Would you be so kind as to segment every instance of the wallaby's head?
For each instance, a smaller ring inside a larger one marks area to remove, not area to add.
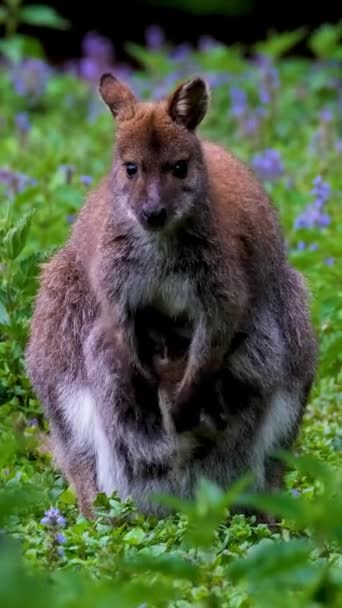
[[[100,83],[100,90],[102,97],[110,109],[117,123],[116,144],[113,187],[117,202],[127,211],[127,215],[148,231],[172,231],[183,223],[185,219],[196,213],[196,207],[206,195],[206,173],[202,156],[200,142],[194,131],[205,115],[208,107],[208,90],[204,81],[198,77],[181,85],[166,99],[160,102],[139,102],[127,86],[109,74],[103,74]]]

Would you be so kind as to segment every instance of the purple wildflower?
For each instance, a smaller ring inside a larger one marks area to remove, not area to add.
[[[337,140],[335,144],[335,150],[338,154],[342,154],[342,138],[341,138]]]
[[[44,513],[44,517],[41,520],[41,524],[47,527],[56,529],[57,528],[61,528],[65,526],[66,524],[66,520],[61,514],[58,508],[54,508],[52,507]]]
[[[320,120],[325,123],[330,123],[333,119],[333,114],[331,110],[331,109],[327,108],[324,108],[320,111],[319,116]]]
[[[239,117],[245,113],[247,109],[247,96],[245,91],[239,88],[235,87],[231,87],[230,91],[231,105],[231,111],[234,116]]]
[[[75,216],[74,214],[71,214],[67,215],[66,219],[68,224],[72,224],[75,220]]]
[[[303,241],[299,241],[297,247],[297,249],[301,251],[304,250],[305,250],[306,246],[305,242]]]
[[[57,533],[55,537],[57,544],[61,545],[65,543],[66,541],[66,540],[65,536],[61,533]]]
[[[271,93],[268,87],[262,84],[259,90],[259,99],[262,104],[267,105],[271,100]]]
[[[174,48],[170,53],[170,58],[176,61],[182,61],[186,60],[190,56],[192,49],[191,45],[187,42],[183,42]]]
[[[327,214],[320,211],[320,209],[317,209],[314,204],[309,204],[306,208],[303,213],[298,216],[295,221],[294,225],[296,229],[301,229],[322,228],[327,227],[330,223],[330,216]]]
[[[311,190],[311,194],[316,197],[316,206],[319,207],[323,206],[327,201],[330,196],[331,192],[331,187],[329,183],[323,181],[322,177],[319,174],[313,181],[314,188]]]
[[[328,266],[332,267],[335,263],[335,259],[333,257],[329,257],[325,259],[325,264]]]
[[[87,186],[92,184],[93,180],[93,178],[91,176],[87,175],[81,175],[80,178],[81,183]]]
[[[317,251],[318,249],[318,244],[316,243],[312,243],[311,245],[310,243],[309,250],[312,251]]]
[[[308,204],[304,210],[295,220],[294,225],[295,229],[302,229],[323,228],[327,227],[330,223],[330,216],[322,210],[323,209],[330,195],[331,189],[330,184],[324,182],[321,176],[317,176],[313,181],[313,188],[311,191],[311,195],[315,197],[314,202]]]
[[[206,79],[208,84],[211,88],[215,88],[224,84],[225,84],[230,81],[231,78],[230,75],[222,72],[210,72],[206,74]]]
[[[101,73],[112,70],[111,68],[114,58],[114,52],[112,43],[109,39],[94,32],[88,32],[84,38],[82,45],[83,54],[84,54],[79,63],[79,73],[82,78],[93,84],[97,83]]]
[[[296,489],[292,489],[291,492],[293,497],[297,497],[296,498],[300,496],[300,491]]]
[[[252,160],[252,167],[260,179],[264,181],[271,181],[276,179],[280,177],[284,174],[284,168],[279,151],[272,149],[267,149],[262,152],[255,155]]]
[[[259,91],[259,98],[261,103],[265,105],[269,104],[273,97],[275,92],[279,87],[279,76],[277,70],[270,59],[266,56],[257,56],[256,62],[259,67],[260,71],[261,81]]]
[[[101,64],[108,64],[112,63],[114,57],[114,53],[113,46],[109,38],[105,37],[94,32],[88,32],[84,37],[82,45],[82,49],[84,56],[92,59]]]
[[[210,51],[218,46],[219,42],[212,37],[207,34],[203,34],[205,35],[199,37],[198,42],[198,49],[203,52],[206,53],[204,52]]]
[[[259,128],[260,124],[260,120],[259,116],[255,113],[251,112],[242,120],[241,125],[242,131],[245,136],[251,136],[256,134]]]
[[[27,426],[30,427],[37,427],[39,426],[39,422],[37,418],[32,418],[27,420]]]
[[[36,180],[30,177],[23,174],[17,173],[7,169],[0,169],[0,184],[4,185],[7,189],[7,195],[12,196],[19,193],[23,191],[28,187],[37,184]]]
[[[15,115],[15,123],[18,130],[22,135],[26,135],[26,134],[31,128],[31,124],[29,118],[29,116],[27,112],[21,112]]]
[[[85,57],[80,60],[79,69],[81,78],[82,78],[90,82],[97,82],[101,74],[105,69],[102,64],[95,59],[89,57]]]
[[[50,68],[44,61],[36,59],[27,59],[15,66],[11,73],[11,77],[16,93],[21,96],[25,96],[34,99],[40,97],[45,91],[50,74]]]
[[[146,28],[145,33],[145,38],[146,46],[151,50],[160,50],[165,43],[165,36],[163,31],[161,27],[157,24],[153,24]]]
[[[218,46],[219,42],[209,35],[203,35],[199,38],[198,43],[198,49],[203,52],[206,52],[211,50]]]

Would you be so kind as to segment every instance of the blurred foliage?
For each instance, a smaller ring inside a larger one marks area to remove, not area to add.
[[[147,0],[148,3],[160,6],[164,6],[172,8],[179,8],[184,11],[194,14],[201,15],[219,14],[220,15],[243,15],[249,12],[253,7],[256,0],[176,0]]]
[[[67,72],[56,72],[42,62],[9,60],[0,73],[0,523],[0,607],[58,607],[185,608],[248,607],[338,608],[342,603],[341,405],[342,363],[341,266],[342,262],[341,171],[342,142],[340,45],[335,27],[323,26],[309,39],[319,61],[281,58],[304,33],[296,32],[274,37],[255,46],[256,57],[246,60],[240,49],[215,45],[210,49],[163,49],[157,51],[130,45],[130,49],[143,68],[124,75],[138,96],[162,97],[191,73],[204,74],[212,88],[211,110],[201,129],[201,134],[230,148],[235,154],[258,170],[279,214],[292,263],[303,273],[310,289],[312,314],[320,346],[319,368],[295,456],[283,455],[289,466],[286,489],[274,495],[249,496],[243,479],[226,493],[203,479],[191,504],[172,497],[157,497],[174,508],[175,514],[161,521],[139,515],[130,501],[121,503],[117,496],[96,498],[96,520],[89,522],[79,515],[73,491],[53,468],[44,446],[46,427],[39,402],[34,397],[25,374],[23,356],[40,265],[67,238],[73,219],[89,190],[110,167],[113,143],[112,118],[97,94],[97,80],[86,82]],[[67,521],[59,546],[41,519],[50,505],[58,508]],[[233,515],[233,504],[242,504],[278,517],[279,523],[271,527],[241,515]],[[324,214],[314,191],[318,176],[325,189]]]
[[[0,7],[0,26],[3,26],[5,31],[5,39],[0,41],[0,51],[4,56],[13,61],[18,61],[26,57],[42,57],[44,54],[43,49],[38,40],[30,36],[19,34],[18,30],[21,25],[26,25],[59,29],[64,29],[68,27],[68,22],[57,14],[55,9],[46,5],[27,5],[23,6],[22,0],[3,0],[4,7]]]

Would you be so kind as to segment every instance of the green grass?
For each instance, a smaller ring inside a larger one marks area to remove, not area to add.
[[[221,607],[337,606],[342,604],[341,402],[341,357],[342,345],[341,294],[342,224],[341,121],[337,64],[293,59],[277,61],[280,84],[273,90],[257,133],[246,136],[238,119],[233,117],[229,93],[231,85],[245,89],[251,111],[260,106],[258,98],[263,73],[236,54],[213,52],[188,58],[184,70],[201,69],[217,76],[230,72],[232,80],[214,88],[210,113],[200,132],[227,147],[246,162],[251,162],[254,154],[272,147],[280,152],[284,168],[283,176],[264,184],[280,214],[292,262],[303,272],[310,288],[312,314],[321,349],[317,376],[296,449],[303,459],[295,460],[287,477],[287,491],[278,497],[263,497],[263,505],[283,519],[275,532],[240,515],[228,516],[233,497],[220,491],[204,483],[193,506],[180,504],[175,515],[160,521],[139,516],[130,503],[122,504],[115,498],[98,497],[98,518],[92,523],[79,516],[73,493],[40,448],[40,434],[46,430],[41,408],[30,388],[23,365],[23,350],[27,337],[39,264],[64,242],[70,230],[70,217],[77,213],[89,187],[84,185],[81,176],[90,175],[95,184],[110,167],[114,136],[111,117],[88,86],[65,74],[50,76],[45,91],[36,98],[16,95],[11,82],[11,69],[0,73],[0,168],[27,175],[36,181],[19,192],[5,184],[0,171],[0,527],[0,605],[5,606],[116,606],[124,608],[171,606],[178,608],[192,606]],[[312,180],[319,175],[332,187],[325,209],[331,220],[327,227],[297,230],[294,226],[295,219],[312,200]],[[149,97],[175,66],[163,55],[150,57],[146,50],[135,50],[149,66],[153,62],[153,77],[147,72],[134,75],[133,81]],[[39,523],[47,508],[56,505],[67,520],[63,556],[57,553],[54,531]],[[26,110],[32,127],[24,134],[16,127],[15,117]],[[326,106],[332,110],[331,120],[325,122],[319,114]],[[89,112],[98,106],[97,116],[89,118]]]

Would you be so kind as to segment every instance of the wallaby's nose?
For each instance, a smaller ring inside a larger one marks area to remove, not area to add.
[[[167,216],[167,212],[165,206],[154,207],[146,205],[142,208],[142,213],[143,219],[147,226],[151,228],[160,228],[164,226],[166,222]]]

